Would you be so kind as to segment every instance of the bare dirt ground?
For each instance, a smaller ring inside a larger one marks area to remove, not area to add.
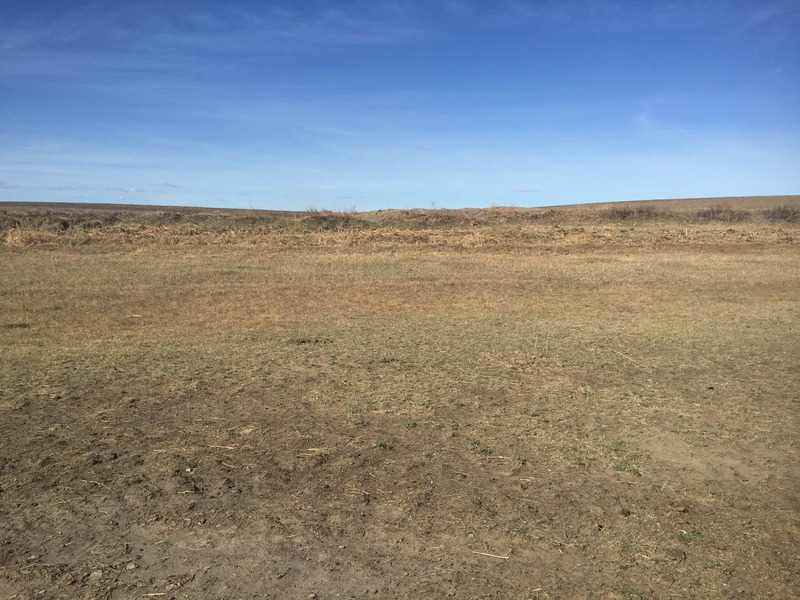
[[[782,197],[534,209],[297,214],[134,207],[0,204],[0,598],[610,598],[800,598],[800,360],[800,197]]]

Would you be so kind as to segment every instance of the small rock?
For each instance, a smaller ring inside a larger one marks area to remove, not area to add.
[[[138,566],[136,563],[132,562],[126,566],[127,571],[128,570],[134,570],[139,567]]]
[[[102,570],[96,570],[92,572],[91,572],[88,578],[91,581],[96,581],[102,578],[103,574]]]

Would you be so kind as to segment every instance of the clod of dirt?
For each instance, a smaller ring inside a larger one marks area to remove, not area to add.
[[[684,551],[677,548],[668,548],[665,552],[666,557],[671,560],[680,562],[686,560],[687,555]]]

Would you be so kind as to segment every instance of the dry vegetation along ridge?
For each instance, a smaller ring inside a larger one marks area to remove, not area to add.
[[[640,203],[546,209],[277,213],[145,207],[0,204],[0,598],[63,598],[787,598],[800,596],[798,452],[800,285],[798,197]]]

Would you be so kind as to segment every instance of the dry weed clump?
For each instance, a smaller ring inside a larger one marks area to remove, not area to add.
[[[13,247],[23,247],[36,244],[51,244],[57,241],[57,235],[52,232],[20,227],[13,227],[5,232],[3,236],[3,240],[6,245]]]
[[[696,218],[702,221],[714,221],[728,223],[743,222],[751,219],[753,213],[749,211],[736,209],[722,205],[715,205],[697,211]]]
[[[800,221],[800,207],[793,205],[783,205],[769,209],[762,210],[762,214],[768,221],[779,222],[796,223]]]
[[[634,220],[638,221],[659,219],[674,218],[675,215],[669,213],[656,210],[654,206],[638,206],[622,204],[618,206],[613,206],[600,212],[601,217],[603,220],[615,222],[626,222]]]

